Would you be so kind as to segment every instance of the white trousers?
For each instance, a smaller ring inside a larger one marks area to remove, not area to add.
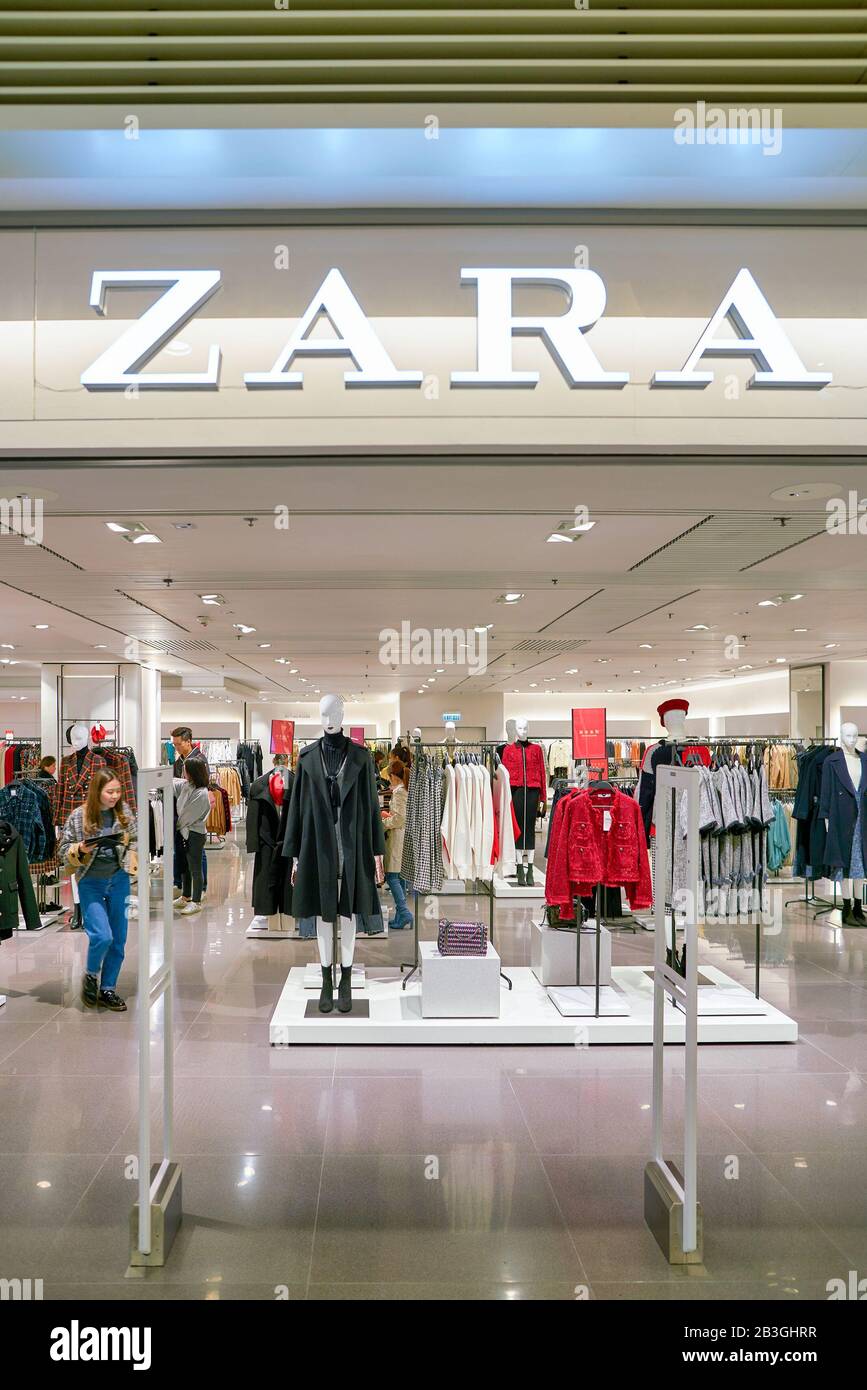
[[[339,921],[340,951],[342,967],[351,967],[353,961],[356,931],[354,916],[348,917],[340,916]],[[321,966],[326,967],[333,965],[333,923],[317,916],[316,921],[316,930]]]

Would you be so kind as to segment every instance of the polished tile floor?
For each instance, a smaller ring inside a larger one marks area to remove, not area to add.
[[[137,1133],[137,1046],[135,980],[137,929],[132,925],[121,987],[131,1006],[127,1015],[85,1014],[77,1001],[86,944],[82,933],[21,934],[0,950],[0,1107],[0,1278],[42,1278],[45,1298],[180,1299],[634,1299],[825,1299],[827,1280],[867,1270],[867,931],[843,930],[795,905],[787,908],[782,934],[767,941],[762,993],[800,1022],[801,1041],[795,1045],[703,1047],[700,1051],[700,1191],[705,1223],[705,1264],[685,1272],[669,1266],[642,1222],[642,1172],[650,1147],[651,1051],[645,1048],[270,1048],[267,1023],[289,967],[314,956],[309,943],[248,941],[247,857],[233,838],[211,854],[207,913],[176,921],[176,1154],[183,1166],[185,1220],[166,1268],[127,1277],[128,1235]],[[715,928],[702,944],[701,958],[751,982],[755,938],[749,929]],[[506,963],[528,964],[530,907],[497,905],[497,940]],[[394,965],[407,956],[408,933],[361,943],[358,954],[373,964]],[[639,964],[652,958],[652,936],[618,933],[614,961]],[[668,1048],[671,1154],[678,1150],[680,1049]]]

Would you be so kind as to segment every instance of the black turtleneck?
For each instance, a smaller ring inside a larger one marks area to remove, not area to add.
[[[341,730],[334,734],[325,732],[320,741],[323,760],[326,772],[329,777],[336,777],[345,758],[349,740],[347,736]]]
[[[524,747],[529,746],[530,739],[522,739],[524,740],[519,739],[517,742],[519,746]]]

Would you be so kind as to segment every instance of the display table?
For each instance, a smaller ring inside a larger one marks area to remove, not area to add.
[[[574,931],[553,929],[544,924],[533,923],[531,929],[531,968],[543,986],[577,986],[577,945]],[[595,985],[596,969],[596,924],[588,922],[580,930],[580,986]],[[600,986],[609,986],[611,982],[611,964],[612,956],[611,933],[603,926],[600,933]]]

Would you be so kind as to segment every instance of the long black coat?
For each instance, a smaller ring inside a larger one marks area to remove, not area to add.
[[[0,941],[10,938],[18,925],[20,903],[28,930],[39,930],[41,924],[23,839],[11,824],[5,821],[0,823]]]
[[[341,804],[337,828],[334,823],[318,740],[304,748],[299,756],[286,828],[283,852],[288,860],[299,859],[293,898],[293,914],[298,918],[317,916],[329,921],[356,913],[371,915],[381,911],[377,892],[375,855],[385,855],[385,840],[379,806],[373,760],[366,748],[350,742],[340,783]],[[337,829],[342,837],[344,865],[339,905],[337,899]]]
[[[861,767],[861,780],[857,796],[847,765],[843,749],[837,749],[827,757],[823,765],[819,815],[829,821],[825,849],[825,863],[832,868],[842,868],[845,876],[849,876],[859,800],[861,807],[862,860],[867,867],[867,753],[860,753]]]
[[[255,780],[250,789],[246,828],[246,845],[248,852],[254,852],[252,906],[257,915],[269,916],[280,912],[292,916],[291,866],[281,854],[295,774],[284,769],[284,790],[282,807],[278,809],[269,791],[270,773]]]

